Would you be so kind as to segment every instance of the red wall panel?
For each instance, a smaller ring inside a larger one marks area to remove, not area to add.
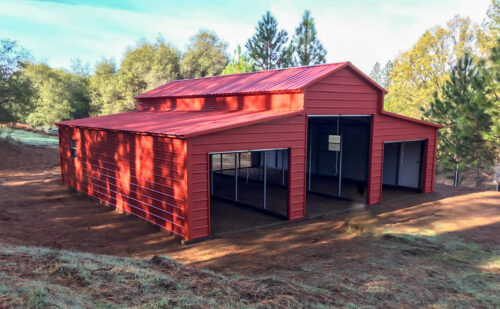
[[[368,204],[380,203],[382,195],[382,182],[384,142],[391,141],[422,139],[427,139],[427,145],[425,156],[425,162],[423,192],[433,192],[434,184],[434,175],[436,140],[437,128],[396,118],[380,113],[383,105],[383,94],[349,68],[345,68],[329,76],[306,88],[304,98],[304,109],[308,115],[337,115],[341,114],[372,115],[372,135],[370,161],[369,165]]]
[[[295,93],[275,94],[262,94],[234,96],[212,96],[202,97],[180,98],[165,98],[139,99],[139,110],[166,111],[170,110],[187,111],[212,110],[249,110],[253,111],[260,110],[290,111],[303,109],[303,92],[296,92]]]
[[[186,235],[187,225],[186,215],[187,195],[186,154],[186,140],[165,138],[157,136],[141,135],[72,127],[59,126],[61,157],[62,178],[64,183],[105,203],[113,206],[120,210],[137,216],[151,223],[182,236]],[[77,150],[77,158],[72,158],[70,152],[70,140],[75,138]]]
[[[268,122],[193,138],[188,141],[188,160],[191,172],[188,177],[189,188],[190,192],[189,207],[193,227],[189,239],[210,236],[209,183],[209,153],[213,152],[283,148],[290,148],[289,193],[289,220],[304,218],[305,214],[305,166],[306,146],[305,142],[306,120],[305,116],[301,115]]]

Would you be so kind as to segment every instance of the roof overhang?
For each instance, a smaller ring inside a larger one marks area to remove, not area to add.
[[[96,117],[57,122],[56,125],[109,131],[162,136],[172,138],[178,138],[185,139],[251,125],[303,114],[303,110],[295,111],[244,111],[240,110],[236,111],[225,111],[217,110],[205,111],[135,111]]]

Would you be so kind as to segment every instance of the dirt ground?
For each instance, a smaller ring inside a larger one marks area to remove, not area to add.
[[[0,143],[0,243],[43,246],[59,249],[79,250],[94,253],[134,257],[169,256],[186,264],[209,268],[227,273],[257,274],[298,267],[315,259],[334,259],[338,264],[349,263],[348,257],[369,255],[374,248],[363,246],[364,241],[345,234],[346,229],[359,226],[363,229],[369,229],[375,226],[397,233],[410,233],[428,236],[446,234],[456,234],[480,244],[485,248],[500,248],[500,193],[491,191],[479,191],[468,188],[455,188],[437,184],[435,193],[403,195],[386,203],[341,215],[320,218],[232,235],[186,246],[179,243],[179,238],[167,232],[158,229],[132,216],[120,214],[100,204],[61,185],[57,149],[49,147],[22,146],[5,143]]]

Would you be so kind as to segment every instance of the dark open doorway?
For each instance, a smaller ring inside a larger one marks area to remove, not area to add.
[[[280,221],[288,218],[289,149],[272,149],[269,150],[242,151],[210,154],[210,213],[211,231],[212,235],[263,225]]]
[[[407,190],[421,192],[423,183],[424,156],[426,145],[426,140],[418,140],[416,141],[409,141],[387,142],[384,145],[383,182],[383,193],[389,193],[396,196],[409,191]]]
[[[371,116],[354,116],[342,115],[340,116],[312,116],[308,118],[307,195],[307,207],[308,215],[313,214],[338,210],[346,207],[355,202],[362,205],[366,202],[368,187],[368,173],[371,130]]]

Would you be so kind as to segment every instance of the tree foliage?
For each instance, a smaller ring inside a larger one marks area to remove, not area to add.
[[[33,109],[25,121],[32,126],[48,126],[57,121],[86,117],[88,116],[88,91],[86,85],[80,76],[58,69],[53,69],[45,64],[36,64],[27,62],[23,66],[22,74],[29,79],[33,92],[31,99]]]
[[[242,53],[241,46],[238,45],[237,49],[235,50],[233,59],[229,62],[220,75],[226,75],[242,73],[251,72],[255,71],[255,67],[254,63],[247,55]]]
[[[90,105],[89,114],[92,116],[104,115],[123,111],[127,109],[126,101],[124,94],[119,87],[118,72],[116,63],[111,59],[103,59],[95,66],[95,72],[89,78]]]
[[[224,70],[228,62],[228,58],[226,54],[227,44],[219,39],[215,33],[207,31],[201,31],[191,38],[188,48],[182,58],[181,67],[181,74],[183,78],[194,78],[218,75]]]
[[[18,45],[16,41],[3,38],[0,42],[0,121],[5,122],[15,121],[18,119],[23,119],[27,116],[29,101],[29,81],[21,75],[19,71],[22,67],[22,62],[28,58],[29,53],[23,48]]]
[[[485,111],[492,118],[492,125],[489,131],[484,135],[485,139],[489,142],[492,148],[495,152],[496,160],[497,164],[500,164],[500,37],[498,37],[496,46],[492,49],[490,58],[486,65],[488,72],[489,81],[486,87],[486,93],[489,99],[492,103]]]
[[[168,82],[179,78],[180,57],[178,51],[164,42],[160,36],[154,44],[149,43],[145,41],[140,41],[135,48],[128,48],[126,51],[117,75],[117,87],[120,92],[120,101],[115,105],[119,106],[119,110],[131,110],[135,109],[135,105],[134,96],[159,86]]]
[[[412,49],[403,53],[395,59],[390,78],[391,84],[389,88],[385,106],[390,111],[415,117],[421,117],[420,108],[426,108],[433,98],[435,90],[438,90],[437,96],[440,97],[442,87],[449,78],[449,73],[451,69],[464,54],[480,55],[480,45],[478,39],[479,27],[468,18],[463,18],[456,16],[444,28],[439,26],[424,33],[418,40]]]
[[[256,64],[261,70],[265,70],[288,67],[292,62],[293,48],[291,45],[287,45],[289,39],[288,34],[285,30],[278,30],[278,23],[275,17],[268,11],[263,15],[262,20],[258,22],[254,36],[247,41],[245,46],[248,49],[250,58],[254,60]]]
[[[390,75],[392,71],[393,67],[393,63],[390,59],[384,67],[385,68],[382,68],[379,62],[376,62],[372,69],[371,73],[369,75],[373,80],[383,87],[387,89],[391,84]]]
[[[296,29],[292,42],[294,54],[293,62],[294,66],[302,66],[320,64],[326,62],[326,56],[327,52],[317,37],[317,32],[315,26],[314,20],[311,16],[309,11],[305,11],[301,22]]]
[[[491,143],[488,138],[495,120],[488,112],[495,104],[494,100],[488,95],[488,73],[482,61],[476,62],[472,56],[465,54],[452,68],[449,80],[445,81],[442,87],[440,96],[436,91],[432,101],[424,113],[426,118],[445,126],[439,132],[439,150],[438,155],[447,169],[454,169],[456,165],[471,168],[488,168],[495,162],[495,154],[499,146]]]

